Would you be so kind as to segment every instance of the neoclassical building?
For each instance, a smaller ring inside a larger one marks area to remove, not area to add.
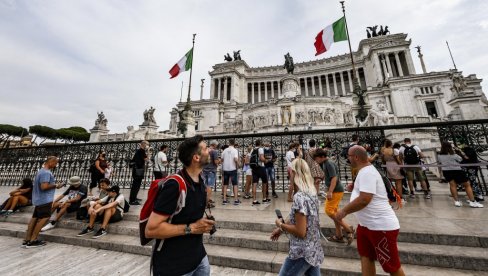
[[[357,51],[353,53],[357,72],[353,72],[349,54],[297,63],[293,74],[288,74],[282,65],[265,67],[251,67],[243,60],[230,61],[214,65],[210,75],[210,98],[191,101],[195,124],[195,132],[201,134],[273,132],[286,130],[323,129],[370,125],[380,125],[399,124],[445,120],[462,120],[487,118],[487,102],[480,84],[482,80],[477,78],[475,74],[464,76],[461,71],[453,70],[427,73],[419,47],[418,53],[422,66],[422,72],[417,72],[412,59],[411,39],[407,39],[407,35],[401,33],[364,39],[359,44]],[[357,103],[358,97],[353,92],[353,73],[358,77],[361,88],[365,91],[364,98],[369,115],[363,122],[357,122],[356,117],[359,107]],[[179,112],[183,110],[185,103],[181,102],[170,112],[171,118],[168,134],[178,135]]]

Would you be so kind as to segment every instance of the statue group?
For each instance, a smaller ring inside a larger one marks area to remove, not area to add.
[[[233,53],[234,61],[241,60],[240,51],[242,50],[237,50],[239,51],[233,51]],[[233,60],[229,53],[228,52],[225,56],[224,54],[224,60],[228,62],[233,61]]]
[[[288,52],[285,56],[284,54],[285,60],[285,62],[283,68],[285,68],[286,69],[288,74],[293,74],[294,72],[294,63],[293,59],[289,53]]]
[[[156,125],[156,121],[154,115],[155,108],[154,108],[151,106],[149,110],[146,109],[143,113],[144,121],[142,125]]]
[[[99,113],[97,112],[98,117],[95,122],[95,128],[102,129],[106,129],[108,121],[105,116],[103,112],[103,111]]]
[[[383,27],[384,26],[380,25],[380,29],[381,30],[377,31],[378,27],[378,25],[373,25],[375,26],[367,27],[366,33],[367,31],[367,38],[375,37],[390,34],[390,32],[387,25],[383,29]]]

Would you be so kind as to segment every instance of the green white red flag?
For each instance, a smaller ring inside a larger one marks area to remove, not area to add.
[[[190,70],[192,67],[193,52],[193,48],[191,48],[185,55],[185,56],[178,61],[170,70],[169,72],[171,76],[170,79],[171,79],[177,76],[182,72]]]
[[[315,56],[319,55],[329,50],[333,42],[343,41],[349,39],[347,38],[345,17],[341,17],[341,18],[325,28],[316,35],[314,46],[315,44],[316,52]]]

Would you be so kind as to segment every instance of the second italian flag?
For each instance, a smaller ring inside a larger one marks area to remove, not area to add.
[[[193,48],[186,53],[184,57],[179,60],[170,70],[169,72],[171,76],[170,80],[180,74],[179,73],[190,70],[192,66],[193,50]]]
[[[315,44],[316,52],[315,56],[319,55],[329,50],[333,42],[337,42],[347,40],[346,27],[345,17],[341,17],[340,19],[336,21],[332,24],[326,27],[318,33],[315,39]]]

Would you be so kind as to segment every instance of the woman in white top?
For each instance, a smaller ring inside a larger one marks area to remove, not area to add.
[[[457,207],[461,207],[462,205],[461,201],[459,201],[457,189],[457,183],[464,185],[466,193],[469,199],[469,203],[470,207],[475,208],[483,208],[483,205],[479,203],[474,200],[473,192],[470,184],[465,172],[461,168],[459,164],[463,159],[462,157],[455,153],[451,143],[447,142],[442,142],[441,151],[438,156],[438,162],[443,166],[441,167],[445,180],[449,182],[451,194],[454,200],[454,205]],[[462,151],[458,150],[459,153],[463,155]]]
[[[249,165],[250,161],[250,158],[253,148],[252,144],[247,147],[247,152],[244,154],[243,159],[243,174],[244,172],[246,177],[245,182],[245,193],[244,197],[245,199],[249,199],[252,197],[250,191],[251,184],[252,180],[252,170]]]

